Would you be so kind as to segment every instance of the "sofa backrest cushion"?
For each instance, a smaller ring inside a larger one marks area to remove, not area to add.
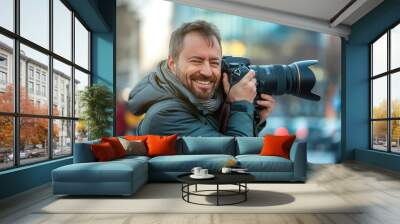
[[[79,163],[94,162],[97,160],[96,159],[92,151],[91,150],[91,145],[94,144],[98,144],[101,142],[98,138],[98,140],[89,141],[77,143],[76,142],[74,146],[73,161],[75,163]]]
[[[201,154],[225,154],[234,156],[235,150],[234,137],[183,137],[178,140],[177,145],[177,154],[186,154],[190,155]]]
[[[263,137],[236,137],[236,155],[251,154],[258,154],[260,153],[263,146]]]

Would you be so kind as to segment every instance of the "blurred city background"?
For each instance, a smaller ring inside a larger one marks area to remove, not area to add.
[[[213,23],[219,28],[221,33],[223,54],[250,58],[253,64],[288,64],[298,60],[316,59],[320,62],[313,67],[317,80],[313,92],[321,96],[321,101],[317,102],[305,100],[289,95],[275,96],[277,103],[275,110],[269,118],[267,125],[259,135],[288,133],[297,135],[297,139],[306,140],[308,145],[308,160],[312,163],[327,163],[336,162],[340,159],[341,127],[341,116],[340,111],[341,97],[340,93],[341,59],[341,41],[339,37],[313,32],[246,18],[159,0],[117,0],[117,124],[117,136],[132,132],[142,117],[136,117],[128,112],[125,105],[130,91],[159,61],[167,58],[168,52],[168,45],[171,32],[185,22],[201,19]]]

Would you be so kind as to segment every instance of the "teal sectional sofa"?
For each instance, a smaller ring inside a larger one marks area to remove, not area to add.
[[[176,145],[177,155],[151,157],[141,156],[129,156],[121,159],[105,162],[96,162],[90,148],[91,144],[99,143],[94,141],[75,144],[74,163],[52,170],[52,185],[54,194],[81,195],[132,195],[142,186],[148,182],[176,181],[176,177],[181,174],[190,172],[193,167],[199,166],[208,169],[212,172],[219,172],[228,160],[235,159],[242,168],[247,168],[250,173],[254,175],[259,182],[305,182],[306,178],[307,162],[306,143],[296,141],[292,146],[290,154],[290,160],[281,157],[271,156],[258,156],[263,144],[263,137],[184,137],[178,139]]]

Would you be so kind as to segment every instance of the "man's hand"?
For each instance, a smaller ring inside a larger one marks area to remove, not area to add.
[[[261,96],[262,100],[257,100],[257,104],[261,109],[259,113],[260,117],[260,122],[258,123],[261,123],[265,121],[269,115],[273,110],[275,106],[275,100],[271,95],[265,94],[261,94]]]
[[[255,98],[257,93],[256,90],[256,85],[255,72],[251,69],[241,80],[230,88],[230,84],[226,73],[223,74],[223,85],[226,95],[229,91],[229,95],[228,98],[229,102],[233,102],[237,101],[246,100],[251,103],[253,103],[254,99]]]

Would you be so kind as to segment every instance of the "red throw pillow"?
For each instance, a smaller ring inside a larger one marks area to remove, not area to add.
[[[113,148],[111,144],[107,142],[103,142],[98,144],[93,144],[91,145],[91,149],[97,161],[107,161],[112,160],[117,158],[117,157]]]
[[[164,136],[150,135],[148,136],[146,141],[148,149],[148,156],[155,157],[153,156],[170,155],[176,155],[176,144],[177,134],[169,136]]]
[[[103,137],[101,140],[101,142],[106,142],[110,143],[110,144],[114,150],[117,157],[119,158],[124,157],[126,156],[126,152],[123,146],[120,142],[118,138],[116,137]]]
[[[282,136],[266,135],[263,142],[263,147],[260,153],[260,155],[265,156],[278,156],[290,159],[290,150],[293,143],[296,137],[295,135]]]
[[[133,141],[134,141],[138,140],[143,141],[145,142],[148,136],[146,135],[142,135],[144,136],[123,136],[126,140]]]

